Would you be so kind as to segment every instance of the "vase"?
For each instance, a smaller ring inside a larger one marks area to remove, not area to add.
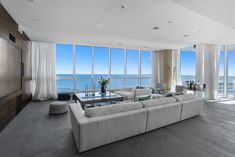
[[[107,86],[103,85],[101,87],[101,93],[106,93],[106,87]]]

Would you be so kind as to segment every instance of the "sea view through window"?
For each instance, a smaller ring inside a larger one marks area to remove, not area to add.
[[[181,49],[180,53],[181,69],[181,76],[182,84],[186,83],[184,82],[190,80],[195,80],[196,62],[196,52],[194,48],[192,47],[189,47]]]
[[[218,87],[217,92],[218,90],[218,98],[230,97],[234,97],[235,93],[235,61],[234,63],[235,57],[235,46],[233,45],[229,45],[227,51],[225,51],[225,46],[220,46],[220,55],[219,70]],[[196,50],[193,46],[181,49],[180,57],[181,63],[181,77],[182,83],[189,80],[195,80],[196,60]],[[226,65],[227,63],[227,75],[224,70],[225,70]],[[227,88],[225,89],[225,83],[227,83]],[[227,56],[227,62],[225,59],[226,54]],[[228,96],[225,95],[225,91],[226,89],[227,95]],[[225,78],[227,77],[227,82],[226,82]]]
[[[110,90],[120,89],[123,87],[135,87],[139,85],[147,87],[151,87],[152,82],[151,67],[151,51],[145,50],[141,50],[118,48],[112,48],[93,46],[78,45],[64,44],[56,44],[56,64],[57,84],[57,88],[58,92],[74,92],[72,91],[80,92],[85,90],[85,85],[90,87],[90,88],[94,87],[96,90],[100,90],[98,79],[101,77],[107,78],[111,78],[111,81],[107,88]]]

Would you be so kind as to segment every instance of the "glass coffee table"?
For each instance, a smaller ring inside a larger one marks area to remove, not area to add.
[[[73,99],[76,101],[74,102],[79,102],[81,105],[83,109],[84,109],[87,104],[89,104],[93,105],[97,103],[111,102],[122,101],[123,101],[123,97],[119,95],[109,91],[107,91],[106,94],[102,94],[99,92],[95,92],[94,95],[90,94],[89,95],[85,95],[85,93],[75,93],[73,97]]]

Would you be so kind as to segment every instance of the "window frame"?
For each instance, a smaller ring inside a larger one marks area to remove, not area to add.
[[[138,84],[136,85],[141,85],[141,80],[144,79],[151,79],[152,81],[152,74],[148,77],[147,77],[142,76],[141,71],[141,61],[142,57],[141,52],[142,50],[133,49],[129,49],[138,51],[138,72],[137,77],[134,77],[128,76],[127,69],[127,48],[116,48],[119,49],[123,49],[124,51],[124,64],[123,71],[124,69],[123,77],[112,77],[112,60],[111,55],[112,57],[111,49],[115,49],[115,47],[109,48],[111,47],[94,46],[88,45],[72,44],[68,44],[73,46],[73,75],[72,73],[71,77],[56,77],[56,80],[68,80],[73,81],[73,87],[72,91],[75,92],[84,92],[84,90],[77,89],[77,81],[87,80],[89,81],[90,79],[92,83],[91,87],[95,85],[95,82],[99,79],[94,77],[95,73],[94,72],[94,49],[95,47],[108,48],[108,74],[106,75],[110,76],[108,77],[114,80],[123,80],[124,84],[123,83],[123,87],[127,87],[127,81],[132,79],[137,80]],[[88,46],[92,48],[92,52],[91,64],[92,62],[91,71],[91,77],[89,78],[85,78],[77,77],[77,73],[76,69],[77,65],[76,54],[77,56],[76,47],[79,46]],[[152,61],[152,51],[150,50],[144,50],[142,51],[149,51],[151,55],[149,56],[151,56],[150,60]],[[114,90],[119,90],[117,89],[110,89],[111,91]],[[151,72],[152,72],[152,65],[151,67]],[[64,44],[62,43],[56,43],[59,44]]]

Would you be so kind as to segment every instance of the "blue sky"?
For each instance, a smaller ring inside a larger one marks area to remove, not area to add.
[[[59,74],[72,74],[73,72],[73,55],[72,53],[73,49],[72,45],[58,44],[56,44],[56,73]]]
[[[56,44],[56,74],[73,74],[73,56],[72,52],[73,50],[73,46],[68,44]],[[78,45],[76,48],[76,74],[91,74],[92,60],[92,46],[85,46]],[[181,49],[181,75],[195,75],[196,65],[196,55],[195,50],[191,49]],[[95,70],[94,68],[96,74],[108,74],[108,48],[102,47],[94,47],[94,62]],[[120,48],[111,48],[111,70],[113,74],[124,74],[124,49]],[[138,74],[138,51],[129,49],[127,51],[127,74]],[[151,54],[147,51],[141,51],[142,59],[141,64],[142,74],[151,74]],[[235,49],[233,50],[229,50],[228,55],[228,72],[229,76],[235,76]],[[220,58],[220,76],[223,76],[224,72],[224,51],[221,51]]]
[[[228,53],[228,76],[235,76],[235,50],[229,50]]]
[[[56,73],[59,74],[72,74],[73,70],[73,57],[72,50],[73,52],[73,47],[72,45],[62,44],[57,44],[56,47]],[[90,46],[83,46],[79,45],[77,46],[76,47],[76,73],[79,74],[91,74],[92,60],[92,47]],[[109,69],[108,48],[102,47],[94,47],[94,73],[97,74],[107,74],[109,73]],[[124,74],[124,49],[118,48],[111,48],[111,68],[112,74]],[[128,49],[127,52],[127,73],[130,74],[138,74],[138,50],[132,50]],[[141,51],[142,57],[142,74],[151,74],[151,54],[147,51]]]
[[[91,74],[92,62],[92,47],[88,46],[76,46],[76,73],[79,74]]]
[[[181,75],[195,75],[196,67],[196,55],[195,51],[188,51],[184,50],[186,51],[181,51],[180,55],[181,57]]]

